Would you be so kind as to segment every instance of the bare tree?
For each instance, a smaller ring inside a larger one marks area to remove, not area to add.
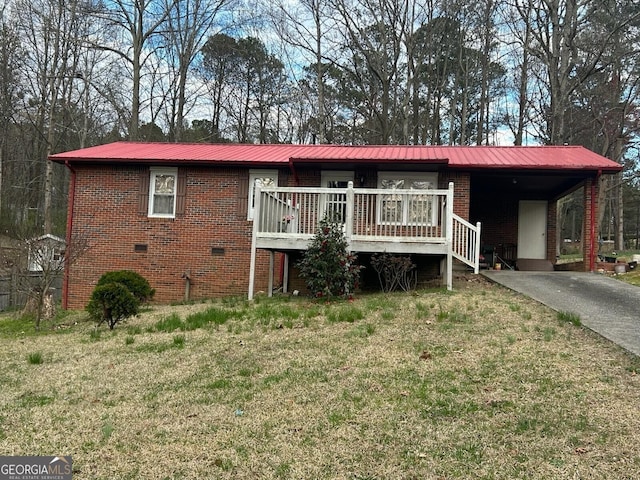
[[[142,79],[143,67],[154,51],[149,50],[151,37],[157,34],[168,18],[173,7],[177,0],[167,0],[166,2],[158,0],[115,0],[106,4],[104,10],[95,13],[97,17],[107,22],[112,28],[116,39],[109,44],[99,44],[93,43],[93,47],[114,53],[122,59],[130,70],[132,86],[131,91],[131,114],[128,129],[129,140],[137,140],[140,123]]]
[[[89,21],[78,8],[86,2],[55,0],[18,0],[15,5],[15,9],[20,38],[25,48],[24,65],[21,80],[25,92],[23,109],[32,128],[31,147],[30,153],[38,162],[37,172],[42,172],[43,180],[41,185],[44,193],[42,208],[44,220],[43,227],[45,233],[52,233],[53,221],[53,192],[56,181],[54,175],[66,179],[66,173],[63,168],[56,171],[56,167],[46,160],[49,155],[59,149],[68,147],[57,142],[62,137],[58,134],[65,126],[59,122],[63,110],[70,108],[70,103],[75,101],[71,93],[73,80],[77,78],[76,66],[79,52],[81,48],[79,40],[85,33]]]
[[[2,202],[5,191],[3,188],[5,154],[9,137],[8,133],[12,124],[16,110],[19,85],[17,74],[21,57],[20,44],[15,27],[5,17],[5,11],[4,7],[0,11],[0,131],[5,133],[0,136],[0,211],[2,211]]]
[[[531,56],[529,46],[532,40],[532,23],[528,21],[531,15],[532,5],[524,4],[518,12],[511,4],[506,3],[501,5],[498,12],[499,20],[506,30],[501,39],[502,48],[506,51],[507,64],[512,65],[511,72],[513,81],[506,86],[507,91],[511,92],[516,101],[505,101],[505,108],[504,121],[514,137],[514,145],[522,145],[527,127],[531,118],[528,107],[532,99],[529,90],[531,86]]]
[[[358,86],[363,104],[365,121],[363,126],[367,131],[364,138],[366,142],[384,144],[396,141],[398,129],[402,128],[402,121],[404,97],[401,63],[404,57],[404,40],[409,27],[407,23],[409,12],[406,2],[398,0],[359,0],[355,2],[349,2],[345,0],[333,0],[331,5],[334,10],[343,34],[343,48],[348,54],[344,55],[344,61],[337,61],[342,69],[349,73],[354,86]]]
[[[200,52],[219,14],[226,8],[232,5],[233,0],[175,0],[172,4],[160,36],[158,38],[165,46],[164,53],[161,57],[170,70],[167,114],[169,127],[169,140],[178,141],[182,140],[185,118],[188,108],[188,77],[197,56]]]
[[[325,73],[327,68],[328,56],[325,50],[335,43],[336,25],[328,11],[329,0],[299,0],[296,4],[279,3],[276,9],[270,11],[274,26],[281,39],[296,50],[298,54],[310,59],[311,64],[315,74],[315,90],[309,93],[309,103],[315,122],[314,142],[325,143],[327,139],[327,127],[328,121],[325,102]]]

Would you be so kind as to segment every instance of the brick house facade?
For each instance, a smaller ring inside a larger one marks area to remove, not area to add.
[[[67,242],[72,246],[74,238],[86,240],[91,248],[76,261],[66,267],[62,306],[69,308],[84,308],[99,277],[106,271],[132,269],[147,278],[156,290],[155,302],[166,303],[194,299],[246,294],[249,275],[249,256],[252,238],[251,183],[257,172],[275,172],[278,186],[319,187],[324,170],[345,170],[360,187],[378,188],[382,175],[400,171],[405,178],[424,173],[437,176],[437,188],[445,188],[451,181],[455,186],[453,209],[456,214],[472,223],[482,222],[482,242],[494,245],[518,245],[518,203],[526,199],[546,203],[546,258],[554,263],[556,254],[556,201],[564,194],[577,188],[584,187],[585,222],[583,244],[593,245],[597,236],[591,218],[597,218],[592,197],[600,174],[619,172],[619,165],[579,147],[458,147],[361,147],[266,145],[179,145],[120,142],[51,156],[49,160],[67,165],[72,174],[69,201]],[[163,175],[175,182],[170,198],[175,206],[170,216],[153,216],[148,204],[163,196],[151,182]],[[255,276],[258,289],[266,289],[269,273],[269,253],[258,251]],[[422,258],[419,263],[428,276],[438,275],[438,264]],[[277,253],[276,276],[282,278],[282,253]],[[293,273],[290,285],[300,286]]]

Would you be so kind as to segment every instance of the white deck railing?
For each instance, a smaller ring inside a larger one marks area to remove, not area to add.
[[[261,188],[256,186],[252,248],[252,271],[255,265],[255,248],[290,249],[304,249],[311,238],[315,235],[321,220],[326,216],[343,223],[346,240],[353,250],[370,251],[390,251],[406,253],[433,253],[437,250],[428,250],[430,245],[440,245],[438,252],[446,252],[449,283],[451,276],[451,255],[473,267],[478,273],[480,242],[480,223],[475,226],[453,214],[454,185],[450,183],[448,189],[414,190],[354,188],[350,181],[348,188],[278,187]],[[253,290],[253,270],[251,275],[250,298]]]
[[[254,209],[254,217],[256,234],[263,238],[286,236],[290,238],[311,238],[316,232],[322,218],[328,217],[344,224],[346,240],[362,239],[388,241],[392,239],[407,239],[434,242],[444,242],[446,238],[446,206],[450,190],[412,190],[354,189],[276,187],[270,188],[256,189],[256,205]]]

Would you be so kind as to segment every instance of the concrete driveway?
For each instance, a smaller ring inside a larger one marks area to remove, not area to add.
[[[484,276],[495,282],[538,301],[557,311],[574,313],[580,316],[582,324],[636,355],[640,356],[640,287],[633,286],[601,274],[577,272],[549,272],[495,271],[490,270],[481,272]]]

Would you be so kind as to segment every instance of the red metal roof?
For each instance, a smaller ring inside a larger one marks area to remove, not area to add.
[[[128,142],[117,142],[53,155],[48,158],[57,163],[97,163],[200,164],[244,164],[248,166],[268,166],[286,165],[290,163],[327,163],[338,162],[392,164],[447,164],[450,168],[467,169],[584,170],[611,173],[622,170],[622,166],[581,146],[407,146],[391,145],[369,146],[262,144],[195,144]]]

